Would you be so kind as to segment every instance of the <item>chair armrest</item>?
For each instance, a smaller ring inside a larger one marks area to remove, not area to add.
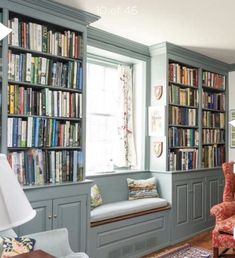
[[[216,223],[228,218],[235,214],[235,201],[230,201],[232,202],[223,202],[214,206],[210,209],[210,214],[216,217]]]
[[[70,255],[73,253],[70,247],[68,239],[68,232],[66,228],[60,228],[62,229],[57,229],[43,232],[35,233],[27,235],[27,236],[32,238],[36,240],[35,249],[41,249],[55,256],[56,257],[62,257]]]

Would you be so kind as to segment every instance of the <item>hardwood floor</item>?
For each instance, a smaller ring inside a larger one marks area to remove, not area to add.
[[[190,239],[184,241],[172,246],[170,246],[167,248],[160,250],[159,251],[148,255],[143,257],[144,258],[151,258],[164,251],[169,250],[178,246],[181,246],[182,244],[189,243],[193,246],[195,246],[207,249],[212,251],[211,238],[211,231],[207,231],[207,232],[200,234]]]

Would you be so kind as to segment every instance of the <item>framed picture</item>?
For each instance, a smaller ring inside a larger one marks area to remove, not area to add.
[[[148,120],[149,130],[149,136],[154,136],[161,137],[165,135],[165,107],[163,106],[150,106],[148,111],[149,111],[148,115],[149,121]]]
[[[234,127],[230,125],[230,146],[231,148],[235,148],[235,127]],[[235,120],[235,109],[231,110],[230,109],[230,114],[229,121]]]

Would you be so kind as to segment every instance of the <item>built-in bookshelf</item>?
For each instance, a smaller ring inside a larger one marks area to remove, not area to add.
[[[83,164],[84,162],[82,146],[82,124],[83,68],[84,64],[83,57],[83,34],[77,31],[15,13],[9,12],[8,26],[13,30],[8,39],[8,106],[7,137],[8,159],[19,180],[22,185],[28,185],[52,183],[73,182],[84,180]]]
[[[225,148],[226,140],[225,129],[226,115],[225,92],[225,76],[220,74],[204,70],[202,72],[202,167],[208,168],[213,167],[221,166],[224,161],[225,163]]]
[[[198,167],[198,151],[199,137],[198,114],[198,69],[190,66],[172,61],[169,61],[169,76],[168,97],[169,109],[168,118],[169,122],[168,129],[168,140],[169,162],[169,170],[183,170],[194,169]]]

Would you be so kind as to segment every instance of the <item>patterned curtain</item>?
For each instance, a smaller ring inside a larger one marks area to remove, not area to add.
[[[118,110],[118,126],[117,124],[118,134],[117,145],[115,149],[116,153],[114,163],[115,166],[120,167],[132,167],[136,165],[136,154],[134,138],[133,123],[133,87],[132,72],[132,68],[128,66],[119,65],[118,70],[120,80],[119,83],[120,94],[119,96],[120,110]]]

